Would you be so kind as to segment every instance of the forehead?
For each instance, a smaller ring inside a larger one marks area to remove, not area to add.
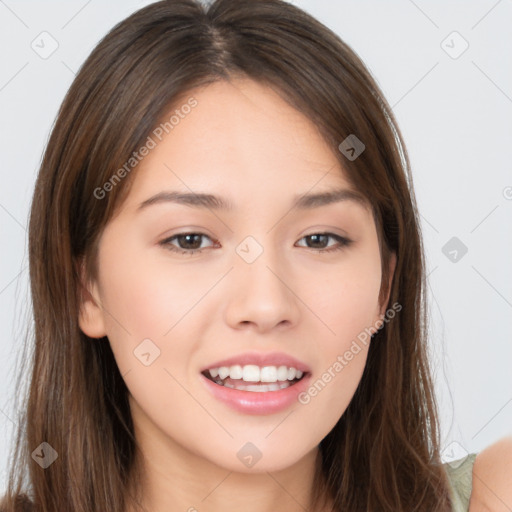
[[[138,201],[165,189],[179,190],[185,192],[207,191],[230,198],[239,197],[241,202],[256,197],[266,197],[274,201],[283,200],[283,194],[295,198],[309,190],[317,193],[340,188],[353,189],[349,182],[336,154],[337,149],[329,146],[313,122],[282,99],[272,88],[247,79],[238,79],[231,82],[221,81],[188,92],[180,97],[169,111],[165,113],[151,134],[154,146],[138,165],[131,200]],[[231,201],[233,207],[239,201]],[[196,105],[191,108],[185,105]]]

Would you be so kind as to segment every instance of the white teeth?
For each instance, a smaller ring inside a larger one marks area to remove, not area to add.
[[[229,373],[229,377],[232,379],[242,379],[243,375],[243,371],[242,366],[238,365],[235,365],[230,367]]]
[[[243,368],[243,372],[242,379],[247,382],[259,382],[260,380],[260,370],[258,366],[254,365],[245,365]]]
[[[249,385],[239,384],[235,384],[228,382],[223,383],[220,380],[216,383],[232,389],[247,391],[258,392],[277,391],[289,387],[291,384],[288,382],[276,383],[272,383],[265,385],[257,385],[253,384]]]
[[[277,380],[282,381],[286,381],[288,377],[288,368],[285,366],[280,366],[277,370]]]
[[[275,366],[265,366],[267,367],[262,367],[260,373],[260,378],[261,382],[268,382],[273,383],[277,381],[277,370]]]
[[[222,379],[224,379],[229,376],[230,370],[229,372],[229,368],[225,367],[220,367],[218,370],[218,376]]]
[[[224,366],[217,368],[212,368],[208,370],[211,377],[214,379],[218,376],[222,381],[228,377],[235,380],[242,380],[246,382],[259,382],[274,383],[278,381],[283,382],[294,380],[295,378],[299,379],[303,376],[303,372],[293,367],[288,367],[284,365],[278,367],[274,366],[268,366],[260,367],[256,365],[234,365],[230,367]]]

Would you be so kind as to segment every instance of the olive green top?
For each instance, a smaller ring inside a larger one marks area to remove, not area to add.
[[[453,512],[467,512],[469,509],[469,504],[472,488],[472,474],[473,466],[477,453],[473,453],[463,458],[443,464],[446,470],[451,484],[451,493],[453,504]]]

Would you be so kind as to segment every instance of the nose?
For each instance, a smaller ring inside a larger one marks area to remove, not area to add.
[[[296,325],[299,320],[300,311],[299,306],[300,301],[294,289],[292,271],[275,258],[269,249],[265,249],[261,255],[250,264],[242,258],[238,258],[230,275],[227,304],[225,311],[225,319],[227,324],[234,329],[250,329],[262,333],[276,328],[281,329],[289,328]]]

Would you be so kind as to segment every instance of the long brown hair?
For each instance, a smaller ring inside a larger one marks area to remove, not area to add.
[[[426,349],[427,321],[423,248],[407,153],[392,111],[374,79],[356,54],[334,33],[300,9],[281,0],[216,0],[207,7],[198,0],[165,0],[141,9],[113,28],[96,47],[80,69],[61,106],[42,161],[33,196],[29,229],[30,278],[35,330],[30,379],[17,434],[8,487],[0,509],[5,512],[21,510],[32,501],[35,511],[123,512],[140,498],[134,482],[138,481],[136,460],[137,446],[130,414],[127,389],[106,339],[93,341],[79,330],[78,319],[82,295],[81,264],[85,265],[87,279],[95,278],[97,241],[129,190],[136,167],[99,199],[98,192],[144,143],[164,114],[196,87],[244,76],[273,88],[287,102],[310,118],[336,153],[350,181],[367,198],[372,207],[381,246],[383,278],[380,298],[390,292],[388,304],[402,304],[402,311],[374,335],[362,379],[345,413],[320,444],[320,459],[315,479],[315,501],[329,494],[336,511],[450,511],[448,484],[440,459],[438,419]],[[357,159],[348,159],[337,148],[352,133],[367,146]],[[45,442],[59,455],[55,462],[44,470],[31,454]],[[391,251],[398,259],[390,290],[386,289]]]

